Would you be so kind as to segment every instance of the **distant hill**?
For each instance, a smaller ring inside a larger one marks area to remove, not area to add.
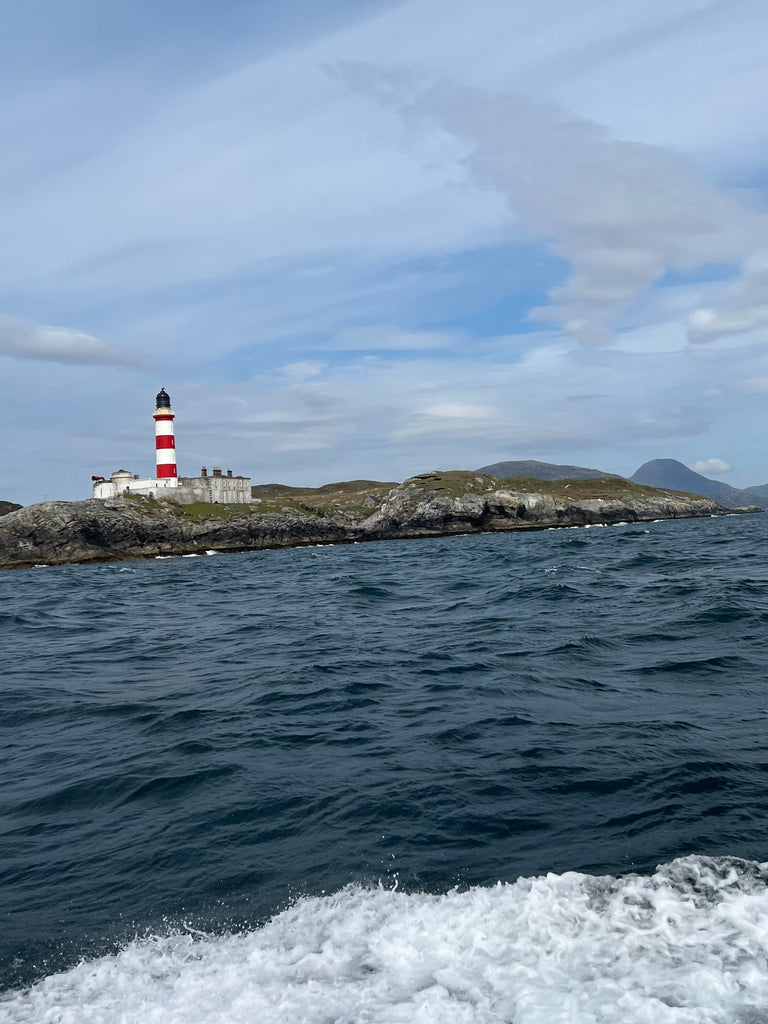
[[[759,504],[764,503],[768,504],[768,484],[763,484],[742,489],[741,494],[750,495],[753,501],[755,501]]]
[[[629,479],[633,482],[650,486],[670,489],[709,496],[714,496],[722,492],[726,493],[736,490],[725,484],[711,480],[691,470],[679,461],[671,459],[656,459],[644,463]]]
[[[722,482],[709,479],[691,470],[679,461],[671,459],[656,459],[645,463],[628,479],[632,482],[649,486],[691,493],[713,498],[726,507],[734,508],[749,505],[768,503],[768,485],[760,485],[752,488],[738,489]]]
[[[576,480],[584,480],[609,477],[623,479],[615,474],[608,474],[602,470],[566,465],[559,465],[530,460],[500,462],[480,468],[477,472],[481,472],[500,479],[523,477],[546,481],[569,479]]]
[[[17,510],[21,509],[23,506],[19,504],[7,501],[0,500],[0,516],[4,515]]]

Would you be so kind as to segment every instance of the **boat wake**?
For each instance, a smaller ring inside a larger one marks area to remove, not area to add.
[[[349,886],[334,895],[302,899],[262,927],[245,933],[220,936],[180,933],[132,942],[116,955],[85,962],[65,973],[49,976],[27,991],[7,993],[0,1005],[0,1019],[7,1024],[48,1021],[66,1024],[117,1021],[127,1024],[223,1024],[287,1022],[309,1024],[428,1024],[491,1024],[757,1024],[768,1020],[768,865],[734,859],[691,856],[663,865],[651,876],[597,877],[573,872],[520,879],[514,883],[435,895]]]

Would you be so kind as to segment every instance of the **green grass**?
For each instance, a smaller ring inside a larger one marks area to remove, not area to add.
[[[173,512],[176,516],[183,519],[198,520],[209,518],[228,519],[238,519],[250,515],[252,510],[250,504],[225,504],[196,502],[188,504],[174,504]]]
[[[115,496],[119,499],[124,499],[156,506],[159,504],[158,500],[153,496],[136,493],[128,491],[130,492],[124,492]]]
[[[367,480],[353,480],[326,484],[316,488],[302,488],[285,485],[261,485],[253,488],[254,500],[259,502],[255,513],[280,512],[284,506],[302,514],[332,515],[336,513],[352,514],[361,518],[371,514],[390,490],[398,485],[393,482],[383,482]]]

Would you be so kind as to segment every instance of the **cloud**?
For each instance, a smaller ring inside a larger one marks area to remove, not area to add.
[[[37,324],[6,316],[0,316],[0,355],[11,358],[68,364],[121,366],[139,370],[149,368],[150,364],[146,358],[131,350],[106,343],[86,333],[71,328]]]
[[[334,336],[327,346],[328,350],[371,351],[392,351],[448,349],[458,347],[465,338],[459,331],[438,331],[410,330],[382,325],[369,326],[344,329]]]
[[[721,352],[692,360],[688,351],[658,351],[651,360],[641,353],[589,348],[553,340],[547,346],[529,334],[513,340],[517,348],[513,362],[491,342],[490,355],[458,362],[437,353],[361,357],[336,365],[327,365],[313,379],[299,383],[286,377],[281,368],[234,387],[249,402],[252,412],[235,410],[230,428],[233,445],[251,444],[251,454],[243,453],[237,463],[254,465],[254,459],[275,463],[267,473],[270,478],[295,474],[294,463],[277,460],[274,452],[299,452],[309,445],[324,447],[323,465],[303,467],[318,483],[330,474],[395,477],[433,465],[469,468],[503,457],[555,457],[553,461],[567,461],[567,453],[606,442],[624,448],[700,435],[720,413],[722,395],[707,392],[713,371],[727,384],[728,374],[739,374],[741,367]],[[215,392],[207,395],[194,425],[202,446],[210,430],[203,411],[216,403]],[[722,374],[721,359],[729,364],[728,373]]]
[[[747,335],[768,325],[768,252],[754,254],[745,264],[745,271],[743,276],[720,291],[711,307],[700,306],[691,313],[688,322],[688,338],[693,343],[711,343],[723,338]]]
[[[464,159],[469,184],[503,194],[514,217],[513,229],[522,236],[531,234],[546,241],[555,253],[570,262],[572,272],[566,281],[549,290],[550,304],[531,309],[531,318],[553,323],[584,344],[604,343],[633,302],[669,271],[690,272],[710,263],[739,263],[753,252],[768,228],[768,217],[755,211],[740,195],[713,188],[674,154],[659,147],[614,138],[600,126],[549,103],[534,102],[522,96],[443,83],[400,101],[405,117],[432,120],[470,147]]]
[[[324,368],[324,364],[315,360],[303,360],[281,366],[280,371],[284,376],[292,380],[299,382],[305,381],[319,375]]]
[[[491,419],[496,411],[490,407],[462,402],[448,401],[431,404],[423,410],[423,415],[445,419],[476,420],[486,420]]]
[[[691,108],[681,109],[676,89],[659,90],[658,76],[677,77],[677,62],[653,57],[675,46],[688,55],[685,81],[708,82],[711,65],[717,68],[717,88],[696,115],[707,124],[707,145],[715,144],[732,117],[712,123],[709,104],[723,97],[724,62],[743,67],[729,55],[758,52],[761,33],[750,28],[756,18],[707,0],[680,0],[672,9],[660,0],[623,5],[620,15],[605,1],[575,15],[566,0],[548,0],[531,8],[480,0],[472,12],[432,0],[413,0],[348,14],[316,34],[315,16],[297,21],[296,46],[264,48],[264,34],[228,37],[237,61],[215,47],[183,68],[183,47],[172,64],[174,87],[155,90],[144,72],[144,40],[129,63],[107,61],[97,76],[87,62],[76,62],[77,73],[42,88],[27,61],[19,61],[27,91],[9,88],[0,112],[17,144],[11,157],[21,162],[1,201],[6,244],[0,271],[18,309],[43,287],[59,322],[82,321],[81,312],[99,306],[109,322],[88,328],[114,336],[133,320],[172,309],[183,293],[194,308],[193,329],[156,340],[167,351],[180,335],[185,352],[225,348],[233,342],[234,280],[242,285],[238,314],[257,336],[268,313],[251,296],[271,273],[308,260],[339,267],[383,267],[382,276],[403,278],[405,262],[420,254],[432,257],[498,241],[506,216],[499,186],[463,187],[459,158],[479,143],[460,131],[432,130],[407,137],[400,119],[325,70],[351,58],[422,66],[428,79],[448,74],[488,86],[476,94],[491,98],[493,85],[513,81],[519,90],[558,91],[563,103],[575,84],[590,112],[597,96],[631,119],[642,107],[644,127],[679,133],[691,120]],[[599,318],[593,308],[597,278],[604,307],[622,308],[627,282],[612,280],[612,267],[652,277],[664,263],[638,244],[633,251],[595,244],[565,295],[552,296],[558,323],[596,339],[612,311]],[[554,164],[566,178],[585,143],[594,144],[595,165],[621,170],[632,163],[612,146],[624,147],[590,121],[541,104],[565,143],[538,141],[526,135],[523,111],[536,105],[520,99],[518,112],[500,136],[509,147],[517,137],[534,179]],[[522,194],[511,204],[521,232],[543,238],[567,257],[573,245],[540,220],[547,206]],[[306,309],[308,283],[268,300],[282,324]],[[617,58],[641,62],[635,79],[654,92],[654,103],[633,102],[632,85],[616,66]],[[227,329],[195,333],[200,311],[222,297]],[[731,43],[719,64],[713,51],[695,65],[701,34],[715,45],[724,32]],[[87,41],[82,11],[68,26],[68,35]],[[211,21],[212,38],[224,45],[226,16]],[[370,322],[395,318],[384,295]],[[330,280],[325,302],[344,295],[344,287]],[[443,98],[457,114],[470,100]],[[724,8],[716,26],[712,24],[712,6]],[[756,106],[764,90],[756,88],[748,101]],[[585,301],[568,311],[575,290]],[[636,195],[627,187],[627,205],[634,208]],[[163,82],[168,68],[151,64]],[[592,168],[598,194],[604,180]],[[733,108],[745,106],[743,88]],[[400,321],[404,338],[413,327]],[[642,74],[648,59],[655,74]]]
[[[688,464],[688,468],[694,472],[705,476],[712,475],[719,475],[727,473],[731,471],[732,467],[722,459],[715,457],[714,457]]]

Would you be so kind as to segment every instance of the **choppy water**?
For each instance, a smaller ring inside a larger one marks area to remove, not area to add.
[[[715,519],[28,570],[0,575],[1,691],[0,824],[0,1022],[309,1022],[408,1022],[562,1024],[768,1023],[768,863],[768,762],[767,515]]]

